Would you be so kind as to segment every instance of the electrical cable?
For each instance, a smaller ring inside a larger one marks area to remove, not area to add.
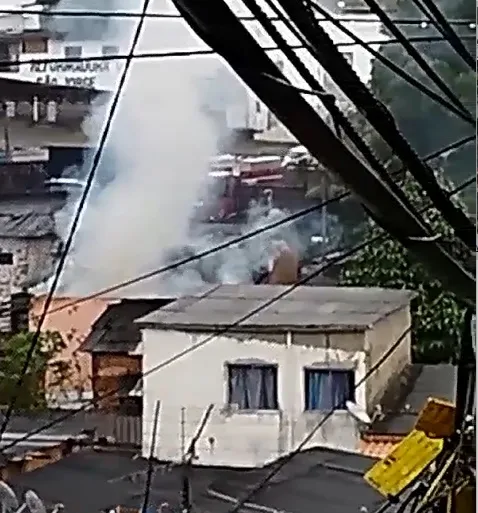
[[[465,120],[469,119],[463,113],[447,100],[428,87],[418,80],[412,75],[401,68],[390,59],[384,56],[381,52],[374,49],[355,34],[342,23],[329,14],[326,10],[316,3],[313,8],[328,21],[338,28],[343,33],[370,53],[375,58],[401,78],[421,92],[433,100],[449,110],[459,117]]]
[[[286,296],[300,286],[304,285],[312,279],[321,274],[326,270],[352,256],[371,244],[376,244],[390,237],[385,233],[374,236],[359,244],[354,246],[347,251],[329,261],[294,284],[288,287],[280,293],[251,310],[233,323],[220,329],[216,330],[213,334],[181,351],[161,362],[148,370],[142,374],[140,380],[160,370],[202,347],[217,337],[225,334],[237,327],[247,320]],[[9,444],[5,444],[0,450],[0,454],[25,441],[45,430],[55,426],[109,397],[114,397],[122,388],[121,386],[105,393],[100,396],[89,401],[80,408],[76,410],[72,410],[67,412],[63,415],[27,433]],[[473,176],[448,192],[451,196],[456,195],[476,181],[476,177]],[[203,297],[215,291],[221,285],[217,285],[206,292]],[[421,213],[426,212],[435,206],[428,205],[420,210]]]
[[[122,61],[128,59],[128,54],[117,54],[115,55],[106,55],[75,57],[58,57],[36,58],[21,60],[0,60],[0,73],[3,66],[7,68],[15,66],[38,64],[60,64],[109,61]],[[203,56],[210,56],[217,53],[211,49],[198,49],[196,50],[179,50],[159,52],[143,52],[132,55],[134,60],[171,58],[178,57]],[[443,36],[413,36],[408,40],[412,43],[424,43],[444,41]],[[364,45],[384,45],[399,44],[399,41],[395,39],[362,41]],[[355,46],[359,43],[353,42],[345,42],[343,43],[335,43],[338,48]],[[279,48],[275,46],[265,46],[261,48],[265,51],[275,51]],[[301,45],[289,45],[290,48],[299,50],[305,48]],[[475,40],[475,35],[467,35],[462,38],[468,40]],[[11,80],[15,80],[12,75]]]
[[[423,163],[399,130],[393,118],[384,105],[379,102],[372,93],[360,80],[348,62],[338,50],[334,48],[333,43],[329,36],[305,9],[299,9],[295,0],[278,0],[282,7],[311,44],[313,55],[329,74],[334,81],[357,107],[382,138],[400,159],[430,198],[434,202],[446,221],[452,226],[456,234],[471,251],[476,247],[476,228],[464,212],[450,201],[445,192],[437,181],[431,169]],[[313,10],[316,4],[311,0],[306,0]]]
[[[52,314],[67,309],[75,307],[83,303],[97,298],[103,296],[108,295],[121,289],[138,283],[204,258],[271,230],[290,223],[303,217],[328,205],[335,203],[352,196],[351,192],[344,192],[330,198],[316,205],[289,215],[282,219],[265,225],[259,228],[248,232],[209,249],[146,273],[101,290],[89,295],[67,303],[59,307],[49,310],[47,314]],[[426,162],[431,161],[443,155],[453,151],[476,140],[474,134],[452,143],[422,158]],[[405,170],[401,168],[396,171],[392,174],[399,176]]]
[[[287,43],[278,30],[268,19],[265,13],[255,0],[243,0],[244,4],[262,25],[274,42],[297,71],[308,84],[319,92],[318,97],[329,112],[334,122],[343,130],[345,134],[362,155],[372,168],[411,212],[417,217],[417,212],[404,192],[388,173],[384,165],[380,162],[364,140],[357,132],[349,120],[338,107],[334,97],[331,101],[330,96],[321,86],[301,60],[299,56],[289,49]],[[306,47],[308,43],[295,28],[285,17],[271,0],[266,0],[267,4],[281,20],[294,36]]]
[[[287,464],[297,455],[300,453],[317,432],[333,414],[337,406],[344,402],[348,398],[344,397],[337,402],[335,407],[329,410],[307,435],[295,449],[281,460],[279,460],[277,465],[255,486],[247,492],[245,496],[237,501],[236,505],[227,512],[229,513],[236,513],[242,508],[244,504],[250,501],[261,489],[265,487],[270,480]],[[372,366],[362,379],[355,385],[354,389],[363,384],[368,378],[372,374],[389,358],[412,329],[410,325],[381,358],[377,362],[374,366]],[[465,182],[460,187],[466,183],[471,184],[474,178],[471,178]],[[374,244],[378,241],[374,239]],[[431,208],[427,207],[425,210]]]
[[[423,14],[433,21],[436,28],[448,41],[455,51],[471,69],[474,73],[476,70],[476,60],[466,48],[451,25],[444,16],[439,8],[433,0],[412,0],[413,2]]]
[[[374,220],[389,232],[424,263],[443,284],[470,305],[476,302],[476,283],[474,275],[439,241],[416,240],[424,237],[429,239],[430,235],[426,225],[409,211],[397,195],[392,192],[378,175],[368,168],[337,136],[306,100],[289,85],[279,84],[264,75],[271,75],[281,80],[288,81],[272,60],[263,52],[255,39],[237,19],[224,0],[208,0],[209,10],[215,11],[215,22],[209,17],[203,4],[188,0],[173,0],[175,6],[187,21],[198,37],[221,55],[236,73],[298,141],[308,149],[311,155],[342,180],[344,184],[356,194]],[[417,166],[424,166],[416,155]],[[470,220],[465,216],[466,222],[472,226]],[[298,3],[294,1],[294,9]],[[342,55],[337,51],[342,61]]]
[[[46,318],[46,313],[50,306],[69,252],[71,248],[81,217],[99,165],[102,154],[112,123],[114,115],[120,100],[121,96],[133,58],[134,52],[139,41],[145,18],[143,17],[139,21],[131,43],[130,54],[129,60],[127,59],[108,113],[97,149],[93,158],[91,169],[89,173],[71,225],[68,236],[58,263],[51,286],[44,305],[37,327],[26,355],[24,364],[21,373],[17,382],[0,428],[0,442],[7,427],[14,409],[18,395],[18,392],[23,382],[40,339],[41,329]],[[143,8],[143,12],[146,12],[149,6],[150,0],[144,0]]]
[[[133,11],[112,11],[90,10],[58,10],[40,11],[32,9],[9,9],[1,7],[0,14],[27,15],[34,15],[47,18],[61,17],[76,18],[115,18],[136,19],[142,17],[141,13]],[[425,22],[432,25],[436,23],[433,19],[403,18],[392,18],[393,22],[400,25],[420,25]],[[160,13],[152,12],[145,15],[145,19],[182,19],[181,15],[177,13]],[[345,18],[336,18],[348,22],[373,23],[377,23],[378,20],[361,17],[348,16]],[[476,23],[476,19],[452,19],[447,21],[452,25],[461,26],[469,26]],[[254,16],[237,16],[240,21],[255,21]],[[273,21],[278,21],[278,18],[273,16],[269,18]]]
[[[407,52],[417,63],[422,70],[449,99],[453,103],[466,114],[468,113],[467,109],[459,99],[436,72],[433,69],[424,58],[412,45],[408,43],[406,36],[403,33],[391,20],[386,12],[382,8],[376,0],[364,0],[372,13],[376,15],[386,29],[396,38],[400,41],[403,47]],[[311,2],[311,0],[306,1]]]

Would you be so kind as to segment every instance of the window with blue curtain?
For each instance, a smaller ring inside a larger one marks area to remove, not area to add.
[[[318,369],[305,369],[304,373],[305,407],[305,411],[322,410],[327,411],[345,409],[345,402],[349,400],[354,401],[355,397],[354,390],[355,386],[354,379],[354,372],[350,370]]]
[[[254,365],[230,364],[228,367],[228,404],[235,405],[241,410],[274,410],[278,409],[277,373],[277,366],[273,365]]]

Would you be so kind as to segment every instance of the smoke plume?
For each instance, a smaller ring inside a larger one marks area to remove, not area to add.
[[[98,170],[99,176],[106,171],[113,176],[104,187],[93,191],[83,215],[68,267],[64,272],[63,292],[82,294],[112,285],[160,266],[167,251],[184,243],[188,236],[189,220],[200,188],[207,174],[209,157],[215,154],[218,135],[202,111],[197,85],[204,65],[201,61],[187,62],[183,60],[138,61],[133,64],[113,124],[105,152],[106,157]],[[161,51],[183,45],[189,36],[183,25],[167,22],[160,27],[154,22],[146,22],[140,47]],[[95,108],[84,129],[91,139],[95,140],[103,126],[108,105]],[[120,36],[124,46],[128,48],[132,33],[130,29]],[[142,283],[141,293],[154,292],[155,285]],[[137,11],[143,2],[137,1]]]
[[[218,62],[202,59],[138,61],[133,64],[98,171],[62,280],[61,293],[75,295],[86,294],[112,286],[186,257],[196,255],[238,235],[277,221],[289,213],[267,206],[251,205],[246,223],[231,233],[229,227],[191,222],[209,170],[209,160],[217,151],[217,142],[224,136],[206,113],[214,107],[216,98],[230,104],[230,79],[219,79],[229,73],[217,73]],[[259,273],[271,268],[271,258],[277,254],[277,247],[286,245],[302,256],[309,245],[311,236],[320,232],[320,216],[312,215],[301,223],[289,224],[182,267],[164,276],[153,278],[118,293],[124,296],[166,293],[179,294],[204,283],[235,283],[255,281]],[[149,20],[145,25],[139,51],[164,51],[197,46],[197,42],[181,21]],[[71,28],[71,36],[90,40],[100,37],[107,45],[110,35],[124,48],[129,47],[134,25],[108,20],[107,31],[98,36],[98,26],[85,21],[79,34],[77,28]],[[93,105],[92,114],[82,128],[93,142],[98,141],[110,104],[103,98]],[[72,197],[68,206],[57,218],[58,227],[66,237],[78,198]],[[63,0],[57,8],[88,8],[79,0]],[[168,10],[167,1],[154,2],[154,7],[162,13]],[[139,11],[142,1],[129,1],[128,9]],[[124,5],[119,1],[107,6],[119,11]],[[82,175],[88,174],[89,166],[85,166]]]

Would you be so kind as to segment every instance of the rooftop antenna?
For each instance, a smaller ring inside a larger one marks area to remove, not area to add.
[[[146,513],[148,509],[149,505],[149,500],[151,489],[152,482],[154,471],[154,463],[156,447],[156,443],[158,427],[159,423],[160,407],[160,402],[159,400],[155,402],[154,418],[152,428],[151,444],[147,470],[146,479],[144,498],[143,504],[141,509],[141,513]]]
[[[202,434],[205,428],[214,408],[214,404],[210,404],[207,408],[195,433],[190,442],[185,454],[183,456],[182,461],[183,469],[181,503],[181,513],[190,513],[192,506],[190,480],[191,470],[194,462],[197,458],[196,449],[196,445]]]

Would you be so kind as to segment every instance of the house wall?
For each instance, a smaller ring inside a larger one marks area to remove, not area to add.
[[[411,324],[411,317],[410,310],[407,306],[406,308],[401,308],[377,323],[373,330],[367,332],[367,341],[368,351],[367,364],[368,368],[373,367],[380,359],[385,352],[398,340]],[[367,380],[367,405],[369,412],[380,401],[391,379],[401,372],[407,364],[411,362],[411,335],[409,332],[403,339],[397,347]]]
[[[47,392],[49,400],[66,405],[70,403],[74,405],[78,400],[92,397],[92,366],[90,353],[77,351],[89,333],[93,324],[106,309],[111,300],[98,298],[82,302],[70,307],[77,298],[65,297],[55,297],[50,307],[50,312],[47,316],[43,325],[43,330],[57,331],[62,337],[66,347],[54,359],[71,362],[71,374],[70,379],[62,384],[61,389],[52,386],[52,376],[47,373],[46,382]],[[40,296],[32,299],[31,312],[31,328],[35,329],[37,321],[44,308],[45,296]]]
[[[4,252],[9,252],[13,254],[14,265],[13,266],[12,287],[14,290],[43,278],[52,274],[54,270],[55,261],[54,252],[57,246],[57,242],[54,237],[46,237],[29,238],[11,237],[0,237],[0,250]]]
[[[155,402],[161,400],[156,458],[163,460],[180,460],[182,452],[196,430],[207,406],[212,403],[216,406],[197,445],[199,464],[253,467],[271,461],[293,449],[323,416],[323,412],[304,412],[304,392],[303,371],[304,367],[327,363],[333,368],[346,366],[354,369],[356,382],[362,379],[366,371],[364,346],[365,336],[350,335],[310,335],[304,345],[295,345],[294,336],[279,335],[273,336],[222,336],[170,364],[159,371],[146,374],[143,391],[143,456],[149,455]],[[225,409],[227,397],[227,378],[226,363],[245,363],[252,360],[278,365],[278,387],[279,411],[235,412]],[[143,371],[147,373],[159,363],[203,340],[207,336],[175,331],[143,330]],[[334,412],[307,445],[357,450],[359,437],[356,423],[347,411]],[[359,387],[356,392],[356,401],[360,406],[366,407],[365,387]],[[343,348],[327,349],[326,345]]]

